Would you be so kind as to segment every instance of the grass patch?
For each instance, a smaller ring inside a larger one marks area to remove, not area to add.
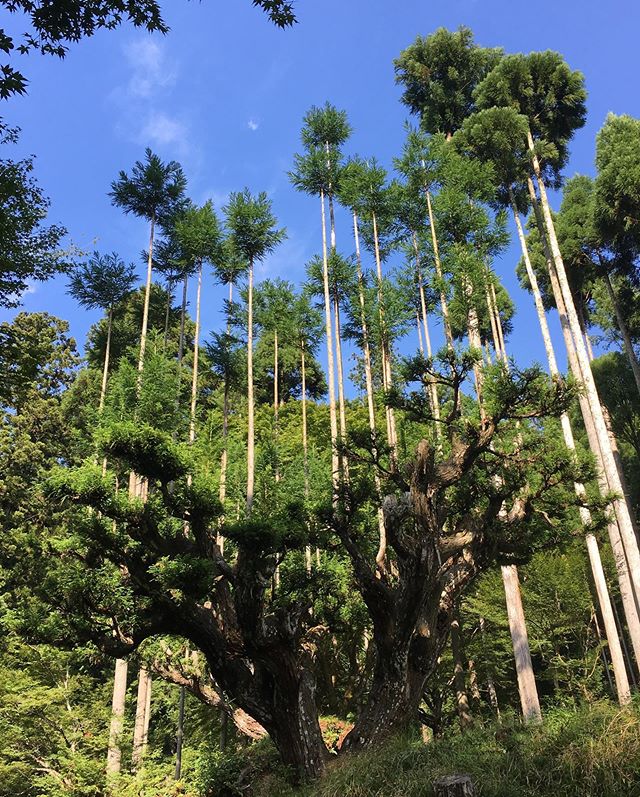
[[[640,797],[640,701],[624,710],[609,702],[603,701],[572,711],[564,709],[547,712],[543,726],[525,729],[516,723],[474,729],[464,734],[456,733],[426,745],[414,738],[396,738],[377,750],[338,758],[331,762],[326,775],[320,782],[295,790],[274,769],[254,779],[250,790],[242,792],[256,797],[431,797],[433,780],[442,775],[463,772],[472,775],[480,797]]]

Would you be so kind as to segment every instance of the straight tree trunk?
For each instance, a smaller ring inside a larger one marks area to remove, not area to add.
[[[339,481],[339,464],[337,451],[338,427],[335,396],[333,343],[331,309],[331,301],[329,287],[328,262],[326,231],[326,221],[324,192],[320,193],[321,206],[322,238],[323,274],[325,317],[325,329],[327,349],[327,359],[330,426],[332,453],[332,482],[335,502],[337,496]]]
[[[251,514],[254,497],[255,463],[254,398],[253,369],[253,273],[254,265],[252,261],[249,265],[248,278],[248,327],[247,350],[247,402],[248,406],[247,439],[247,477],[246,510],[247,517]]]
[[[611,656],[619,702],[624,705],[630,700],[629,685],[621,645],[616,626],[597,541],[589,529],[591,522],[591,515],[586,507],[580,507],[581,520],[586,531],[586,542],[592,573],[605,628],[605,632]],[[526,269],[539,321],[551,376],[556,381],[560,376],[548,326],[545,311],[535,273],[532,267],[520,217],[514,203],[513,212]],[[566,446],[568,450],[575,454],[575,444],[568,414],[564,413],[561,417],[561,425]],[[586,499],[585,487],[580,483],[575,483],[574,487],[577,497],[582,500]]]
[[[540,723],[542,718],[532,664],[517,569],[514,565],[501,567],[505,590],[507,610],[516,666],[517,678],[523,716],[526,723]]]
[[[108,777],[120,773],[121,763],[121,738],[123,729],[127,681],[127,661],[123,659],[117,659],[115,665],[114,684],[112,702],[112,712],[109,736],[106,771]]]
[[[148,671],[145,667],[141,667],[139,673],[133,743],[132,760],[134,769],[139,769],[142,763],[146,741],[145,736],[145,728],[148,727],[147,722],[147,716],[148,694],[150,698],[151,681],[151,677]]]
[[[224,512],[224,506],[226,498],[226,485],[228,458],[229,407],[229,391],[230,391],[228,367],[225,365],[224,383],[223,392],[223,407],[222,446],[220,469],[219,500]],[[228,301],[230,310],[233,302],[233,282],[229,280],[229,294]],[[224,538],[221,534],[217,534],[217,543],[223,553],[224,547]],[[230,334],[230,319],[227,315],[226,333],[228,342],[228,338]]]
[[[617,323],[623,339],[625,352],[632,368],[637,388],[640,394],[640,364],[638,361],[627,325],[623,315],[608,272],[601,258],[601,263],[603,270],[603,278],[615,312]]]
[[[194,342],[194,348],[191,393],[190,413],[189,442],[192,446],[195,440],[196,414],[199,362],[200,311],[201,309],[201,300],[202,278],[203,264],[200,262],[198,273],[197,291],[196,298],[196,316]]]
[[[436,271],[437,276],[440,282],[440,293],[441,307],[447,345],[451,349],[453,349],[453,338],[449,316],[447,300],[443,287],[443,273],[441,263],[433,213],[430,192],[426,187],[425,189],[432,241]]]
[[[166,352],[168,342],[169,322],[171,305],[173,297],[173,281],[169,280],[167,282],[167,300],[165,310],[165,320],[163,340],[163,352]]]
[[[533,140],[529,133],[529,144],[532,154],[532,161],[539,188],[543,215],[555,273],[571,330],[580,371],[580,381],[584,388],[585,395],[590,408],[608,482],[615,494],[612,504],[619,526],[636,602],[640,601],[640,555],[629,508],[624,498],[624,491],[617,469],[601,405],[577,315],[559,247],[545,186],[537,157],[533,149]]]
[[[522,602],[518,571],[515,565],[501,566],[501,573],[504,587],[510,633],[513,647],[519,694],[525,723],[540,722],[542,718],[530,653],[526,623]],[[508,359],[498,331],[501,323],[497,314],[494,318],[494,327],[499,338],[494,340],[494,347],[497,352],[501,352],[503,360],[508,368]],[[469,338],[472,345],[474,338],[478,333],[473,330],[470,322]],[[482,389],[482,372],[479,370],[480,382],[480,392]],[[493,295],[490,302],[493,304]],[[489,307],[491,313],[493,308]],[[477,324],[477,313],[475,317]]]
[[[640,618],[619,525],[616,519],[610,518],[607,528],[617,570],[620,592],[630,637],[634,651],[636,662],[640,662]],[[580,383],[582,379],[581,368],[577,356],[562,293],[559,285],[547,239],[543,221],[532,180],[528,179],[528,190],[546,257],[552,289],[559,315],[570,367],[576,381]],[[585,428],[590,446],[598,464],[598,481],[602,495],[611,493],[612,487],[608,480],[591,407],[585,395],[580,395],[579,400]]]
[[[372,218],[378,292],[378,306],[381,331],[381,345],[380,345],[383,388],[385,392],[391,391],[392,379],[390,357],[390,343],[386,327],[383,288],[383,280],[376,213],[372,213]],[[391,466],[393,470],[397,467],[397,438],[394,409],[386,405],[387,434],[390,452]]]
[[[544,220],[556,275],[567,314],[581,373],[581,380],[592,415],[606,473],[609,484],[616,494],[612,502],[620,530],[636,601],[640,600],[640,553],[628,506],[623,497],[624,493],[617,469],[610,441],[584,341],[559,247],[544,183],[538,161],[533,148],[533,140],[529,132],[529,143],[534,171],[538,183]]]
[[[177,363],[177,375],[178,373],[176,404],[178,406],[180,402],[180,397],[182,385],[182,365],[184,354],[186,314],[188,283],[188,274],[185,273],[183,281],[180,321]]]
[[[364,362],[366,394],[369,426],[371,436],[373,455],[377,456],[375,408],[368,323],[367,323],[361,255],[358,216],[354,210],[353,215],[353,224],[356,255],[357,274],[363,358]],[[376,561],[379,567],[384,567],[386,555],[386,533],[383,512],[381,504],[381,482],[377,467],[374,471],[374,476],[378,505],[377,512],[379,535],[379,547],[376,557]]]
[[[431,340],[428,323],[428,318],[424,285],[420,257],[420,253],[416,234],[413,231],[412,236],[413,246],[416,259],[416,272],[420,303],[420,308],[424,339],[427,356],[430,360],[433,356]],[[440,420],[440,407],[437,386],[433,377],[429,375],[428,384],[428,389],[432,411],[435,422],[435,427],[436,439],[439,441],[441,437]]]
[[[109,367],[112,330],[113,320],[113,307],[109,307],[107,319],[107,338],[105,348],[105,352],[99,404],[98,413],[101,414],[104,408],[107,387]]]
[[[341,443],[345,443],[347,434],[346,415],[346,409],[344,389],[344,383],[343,364],[341,342],[341,330],[339,300],[336,292],[334,293],[333,300],[333,304],[335,324],[335,335],[338,391],[338,399],[339,419],[340,439]],[[347,479],[347,461],[343,459],[342,466],[343,478]]]
[[[138,371],[140,375],[143,371],[147,337],[150,297],[152,279],[153,251],[155,224],[155,215],[153,215],[150,224],[150,231],[147,268],[144,299],[142,324],[139,353],[138,366]],[[140,382],[141,376],[138,377]]]

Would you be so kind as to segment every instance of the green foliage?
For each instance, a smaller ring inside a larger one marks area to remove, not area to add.
[[[18,307],[22,296],[32,281],[45,281],[70,269],[69,254],[59,248],[67,230],[59,225],[45,226],[44,221],[48,212],[50,202],[32,176],[34,165],[33,157],[20,160],[0,159],[0,307]],[[4,145],[17,140],[17,130],[9,130],[0,123],[0,143]],[[0,73],[0,97],[5,78]]]
[[[186,188],[186,179],[179,163],[172,161],[165,164],[150,148],[146,148],[144,162],[136,161],[132,168],[130,177],[125,171],[121,170],[117,180],[112,182],[109,194],[113,203],[124,211],[153,222],[162,222],[171,219],[182,206],[184,202],[184,192]]]
[[[73,371],[79,364],[75,341],[67,335],[69,324],[46,313],[27,313],[21,312],[10,322],[1,322],[0,327],[0,365],[3,375],[0,391],[0,401],[5,408],[20,410],[37,394],[48,397],[57,395],[69,386],[74,377]]]
[[[224,208],[227,224],[230,234],[231,245],[245,262],[252,263],[263,260],[286,236],[286,230],[276,228],[277,221],[271,210],[271,202],[264,191],[254,197],[246,188],[243,192],[231,193],[227,204]]]
[[[109,309],[122,302],[133,289],[138,280],[135,271],[133,264],[125,264],[115,252],[103,255],[96,251],[88,261],[80,266],[72,273],[69,283],[69,292],[83,307],[92,308]]]
[[[453,134],[474,110],[474,88],[501,58],[502,50],[482,48],[475,44],[470,28],[462,27],[453,33],[442,27],[427,37],[419,37],[394,62],[397,82],[403,86],[402,102],[414,113],[420,115],[423,129],[430,133]]]
[[[640,246],[640,192],[638,188],[640,177],[640,147],[639,143],[640,121],[627,115],[619,116],[609,114],[605,123],[597,137],[596,165],[598,172],[595,191],[595,219],[599,233],[604,238],[607,248],[611,249],[622,262],[617,265],[623,269],[630,270],[630,260],[637,256]]]

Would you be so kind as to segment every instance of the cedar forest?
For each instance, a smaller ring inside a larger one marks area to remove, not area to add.
[[[287,176],[317,218],[317,249],[302,284],[258,276],[257,268],[286,238],[285,220],[276,218],[268,193],[238,188],[217,211],[212,201],[194,205],[182,166],[147,149],[103,188],[116,208],[139,219],[144,275],[114,252],[62,250],[66,229],[46,221],[48,199],[32,175],[33,160],[7,156],[21,132],[2,124],[0,303],[18,312],[0,325],[0,496],[3,522],[0,549],[0,796],[166,795],[431,795],[435,777],[470,771],[479,795],[638,795],[640,620],[640,489],[640,119],[609,114],[594,143],[596,177],[563,174],[573,134],[586,122],[585,79],[556,52],[513,53],[482,47],[465,27],[416,37],[393,64],[408,117],[404,146],[390,165],[357,155],[348,111],[328,103],[308,108]],[[156,0],[43,4],[2,1],[5,8],[27,14],[34,30],[20,44],[3,32],[1,49],[63,56],[72,42],[123,22],[167,34]],[[509,353],[516,309],[493,265],[513,234],[521,249],[517,275],[537,312],[547,363],[523,369]],[[102,311],[80,356],[65,319],[18,309],[28,284],[62,273],[78,306]],[[203,329],[201,307],[210,280],[226,287],[219,330]],[[296,36],[295,7],[281,0],[253,0],[271,23]],[[26,77],[7,65],[0,75],[3,102],[27,91]],[[547,325],[552,314],[559,318],[557,341]]]

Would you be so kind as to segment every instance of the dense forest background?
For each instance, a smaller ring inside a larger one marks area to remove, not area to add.
[[[268,192],[239,187],[224,196],[193,197],[184,166],[147,148],[102,186],[109,203],[135,222],[141,256],[133,263],[116,251],[79,248],[49,216],[49,199],[34,176],[34,157],[13,157],[22,133],[7,121],[2,122],[0,303],[13,314],[0,324],[0,499],[2,503],[0,690],[0,793],[32,795],[285,793],[310,780],[326,793],[371,794],[383,767],[390,795],[423,788],[458,761],[477,776],[483,794],[544,793],[561,781],[566,794],[633,794],[639,757],[637,701],[640,649],[640,557],[636,519],[639,507],[640,385],[637,263],[640,252],[640,120],[609,113],[593,143],[594,175],[566,175],[572,137],[584,126],[588,102],[584,76],[553,50],[519,54],[482,46],[463,28],[441,29],[407,44],[392,64],[406,115],[402,145],[388,163],[361,153],[348,111],[327,102],[310,105],[299,122],[299,143],[281,170],[314,220],[317,251],[291,279],[267,273],[289,234]],[[126,20],[161,33],[166,27],[155,4],[123,4],[48,17],[24,5],[34,32],[22,41],[4,33],[4,47],[62,57],[70,43]],[[53,279],[83,311],[97,314],[80,352],[68,319],[20,307],[32,286]],[[519,249],[516,275],[536,322],[522,327],[501,270],[512,239]],[[259,3],[268,20],[294,37],[297,11],[289,3]],[[21,67],[3,67],[0,91],[10,105],[28,90]],[[543,342],[544,367],[513,354]],[[417,781],[392,772],[399,759]]]

